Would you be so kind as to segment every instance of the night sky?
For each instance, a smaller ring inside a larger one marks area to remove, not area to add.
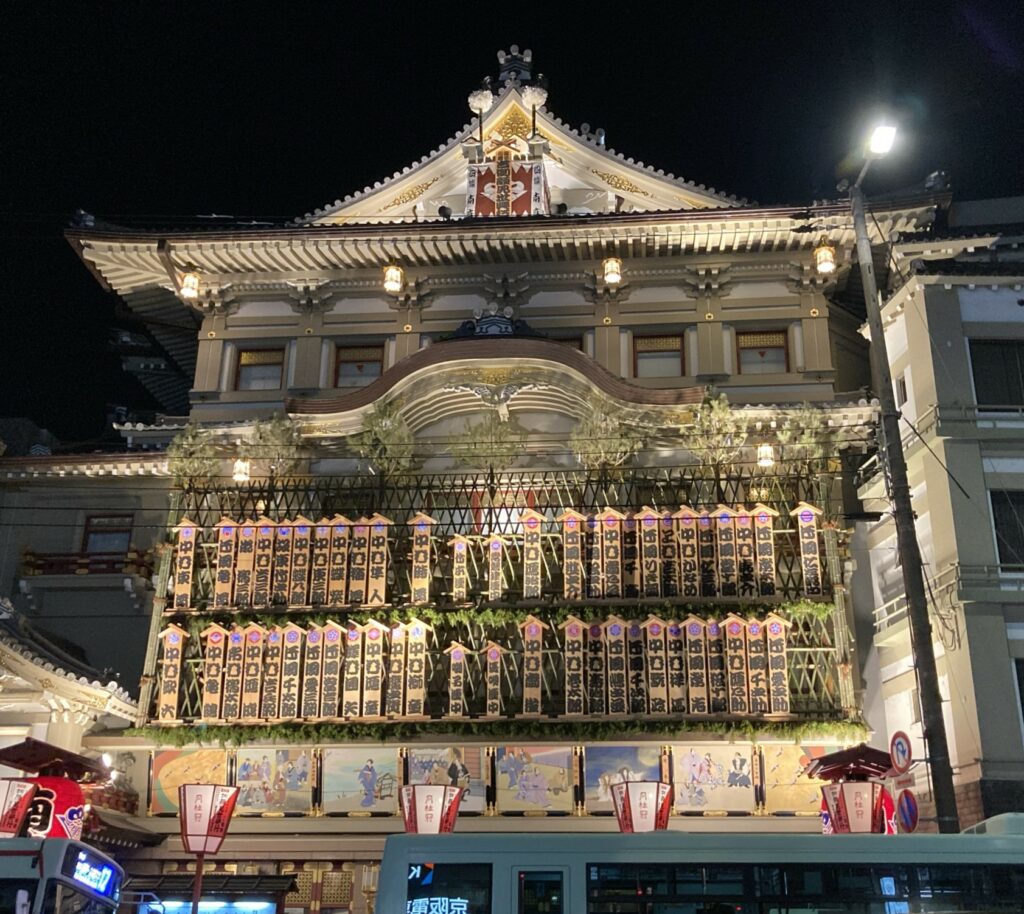
[[[465,98],[485,74],[497,74],[496,51],[514,43],[534,50],[535,66],[550,78],[549,108],[571,124],[606,128],[609,146],[655,167],[764,204],[830,199],[875,111],[887,108],[898,116],[902,131],[899,149],[872,173],[868,193],[912,187],[937,168],[948,172],[959,200],[1024,194],[1024,5],[992,0],[945,3],[763,3],[493,4],[309,2],[118,2],[50,3],[25,1],[4,6],[3,122],[6,164],[0,201],[4,269],[0,416],[26,415],[67,442],[87,442],[103,434],[106,403],[154,406],[107,347],[108,329],[115,321],[116,298],[100,289],[62,237],[62,229],[77,207],[122,225],[165,225],[211,213],[271,221],[291,219],[390,175],[445,141],[471,118]]]

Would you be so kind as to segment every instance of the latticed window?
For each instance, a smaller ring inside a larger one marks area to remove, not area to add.
[[[682,377],[685,373],[684,369],[683,340],[682,335],[668,335],[666,336],[634,336],[634,375],[638,378]]]
[[[351,906],[353,894],[353,873],[349,870],[334,870],[322,873],[322,882],[321,897],[322,907],[326,909],[332,907],[347,908]]]
[[[1024,491],[996,490],[990,492],[994,527],[1000,564],[1018,566],[1024,571]]]
[[[382,346],[365,346],[363,347],[337,347],[336,354],[335,387],[364,386],[382,374],[384,353]]]
[[[308,905],[312,897],[312,890],[314,882],[314,873],[304,871],[296,872],[296,890],[286,895],[285,902],[285,906],[291,906]]]
[[[278,390],[282,387],[284,360],[284,349],[255,349],[240,351],[238,362],[235,389],[240,390]]]
[[[782,373],[788,372],[788,362],[785,331],[767,331],[765,332],[740,332],[736,333],[738,373],[743,374]]]

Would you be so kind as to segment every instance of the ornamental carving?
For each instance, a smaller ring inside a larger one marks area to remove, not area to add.
[[[420,183],[409,188],[397,196],[383,207],[384,210],[389,209],[415,201],[440,179],[435,177],[430,180]]]
[[[647,197],[653,196],[625,177],[612,173],[599,171],[595,169],[591,169],[593,173],[603,180],[606,184],[614,189],[628,193],[641,195]]]

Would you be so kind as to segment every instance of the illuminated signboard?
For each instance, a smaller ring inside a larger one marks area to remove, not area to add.
[[[406,914],[490,914],[491,878],[491,864],[415,863],[409,866]]]
[[[113,863],[101,855],[74,845],[69,850],[63,866],[63,874],[76,884],[85,887],[91,894],[115,901],[119,899],[121,884],[121,874]]]

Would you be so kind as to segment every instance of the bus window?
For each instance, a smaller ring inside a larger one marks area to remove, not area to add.
[[[518,914],[562,914],[564,894],[563,885],[563,873],[559,871],[519,871]]]
[[[467,864],[422,862],[410,864],[407,879],[407,891],[406,914],[491,914],[491,864]]]
[[[31,905],[34,898],[34,893],[38,883],[25,880],[10,880],[0,880],[0,912],[16,912],[16,914],[28,914],[31,910]]]
[[[111,910],[109,904],[87,896],[69,886],[50,881],[47,886],[44,903],[41,910],[49,914],[108,914]]]

